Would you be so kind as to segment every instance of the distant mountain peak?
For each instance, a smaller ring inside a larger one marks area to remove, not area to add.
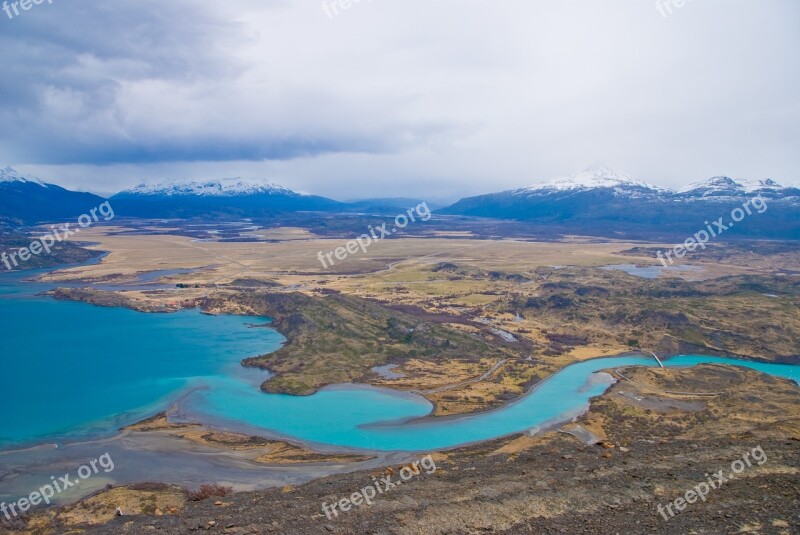
[[[198,179],[173,179],[143,184],[121,192],[111,198],[118,213],[136,217],[174,218],[217,217],[224,215],[240,218],[271,216],[278,213],[301,211],[340,211],[344,205],[334,200],[298,192],[263,180],[238,177],[234,178]]]
[[[727,176],[721,175],[709,178],[706,182],[713,184],[734,185],[738,185],[737,181]]]
[[[230,197],[266,194],[275,195],[301,195],[291,190],[276,184],[254,179],[236,177],[206,180],[196,179],[169,179],[151,183],[143,183],[122,193],[128,194],[150,196],[168,196],[172,197],[187,196],[216,197]]]
[[[744,188],[747,192],[754,191],[764,189],[783,189],[784,186],[769,178],[764,179],[743,179],[738,181]]]
[[[716,176],[705,180],[691,183],[677,190],[679,194],[689,194],[705,196],[733,195],[737,194],[750,193],[762,190],[780,190],[785,188],[772,179],[742,179],[736,180],[726,176]]]
[[[56,185],[46,183],[35,177],[24,174],[11,167],[2,167],[0,171],[0,224],[8,224],[11,228],[43,222],[67,221],[89,212],[92,207],[97,207],[103,202],[102,198],[90,193],[71,191]]]
[[[9,166],[0,169],[0,182],[11,182],[32,183],[46,188],[48,186],[38,178],[28,175],[22,174],[15,169]]]
[[[532,185],[517,191],[520,193],[546,191],[560,191],[627,188],[643,189],[659,191],[660,188],[634,178],[626,174],[616,170],[605,164],[597,162],[591,165],[582,171],[574,175],[556,178],[545,182]]]
[[[597,177],[617,178],[624,179],[629,179],[629,176],[616,170],[602,162],[595,162],[584,169],[581,173],[587,173]]]

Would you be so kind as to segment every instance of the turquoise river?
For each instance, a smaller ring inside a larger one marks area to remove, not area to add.
[[[0,276],[0,399],[4,414],[0,426],[0,449],[10,449],[40,443],[70,441],[113,435],[119,427],[175,405],[181,418],[204,421],[224,428],[289,438],[326,447],[388,451],[427,451],[481,441],[536,428],[568,419],[586,408],[590,399],[608,389],[610,376],[595,373],[605,369],[635,365],[656,366],[651,357],[625,356],[595,359],[566,367],[517,401],[495,411],[454,418],[426,418],[433,406],[421,396],[355,385],[336,385],[309,397],[264,394],[257,385],[266,378],[265,372],[241,368],[241,359],[274,351],[286,340],[274,330],[264,326],[269,319],[203,315],[196,310],[169,314],[146,314],[120,308],[104,308],[36,296],[47,284],[22,282],[19,275]],[[666,359],[665,366],[675,367],[711,363],[733,364],[800,382],[800,366],[752,362],[727,358],[686,355]]]

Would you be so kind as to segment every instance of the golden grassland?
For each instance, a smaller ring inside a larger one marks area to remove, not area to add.
[[[207,268],[190,280],[200,282],[229,281],[242,276],[298,277],[302,281],[334,277],[338,274],[369,273],[387,269],[388,265],[397,262],[426,265],[444,261],[470,264],[485,269],[516,271],[555,264],[593,266],[630,262],[631,258],[617,253],[640,244],[621,242],[596,243],[592,240],[574,239],[557,243],[508,240],[486,240],[427,238],[412,238],[385,240],[373,243],[366,254],[357,253],[327,269],[323,268],[317,256],[318,252],[328,252],[344,245],[346,241],[339,239],[319,239],[301,229],[276,229],[258,232],[267,240],[279,239],[283,241],[237,242],[221,242],[199,241],[184,236],[135,234],[122,227],[97,227],[83,230],[79,237],[80,241],[97,242],[91,248],[110,252],[102,264],[59,271],[56,280],[93,279],[152,271],[181,268],[194,269]],[[654,260],[643,263],[655,264]]]

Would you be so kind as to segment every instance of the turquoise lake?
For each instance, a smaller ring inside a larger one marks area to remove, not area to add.
[[[195,310],[170,314],[146,314],[118,308],[103,308],[33,296],[32,291],[41,291],[45,285],[20,283],[18,278],[0,275],[0,399],[4,414],[0,426],[0,449],[47,441],[76,440],[113,434],[119,427],[165,409],[178,402],[181,415],[235,429],[261,431],[322,445],[373,450],[429,451],[503,436],[566,419],[586,408],[590,398],[604,392],[610,383],[595,372],[609,368],[634,365],[655,366],[653,358],[626,356],[592,360],[566,367],[521,399],[497,411],[448,419],[419,419],[431,413],[431,404],[418,396],[365,387],[340,385],[307,397],[264,394],[257,387],[266,377],[265,372],[243,369],[239,363],[244,358],[275,351],[285,340],[278,332],[262,326],[268,319],[204,315]],[[666,366],[690,366],[702,363],[725,363],[743,366],[800,382],[800,366],[760,363],[704,356],[677,356],[664,361]]]
[[[79,438],[109,432],[166,408],[182,394],[219,374],[234,375],[240,372],[239,362],[243,356],[254,356],[276,350],[285,339],[275,331],[267,328],[249,328],[249,324],[265,324],[266,319],[225,316],[214,317],[187,310],[174,314],[144,314],[120,308],[102,308],[75,302],[61,302],[46,298],[13,295],[11,288],[0,286],[0,404],[4,412],[0,429],[0,447],[63,438]]]

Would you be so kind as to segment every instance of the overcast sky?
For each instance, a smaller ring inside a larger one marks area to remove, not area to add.
[[[319,0],[52,0],[10,17],[0,10],[0,162],[72,188],[106,193],[160,178],[247,176],[339,199],[399,195],[445,200],[521,186],[576,172],[597,160],[660,186],[671,187],[718,174],[800,183],[800,3],[796,0],[690,0],[664,17],[652,0],[363,0],[330,17]]]

